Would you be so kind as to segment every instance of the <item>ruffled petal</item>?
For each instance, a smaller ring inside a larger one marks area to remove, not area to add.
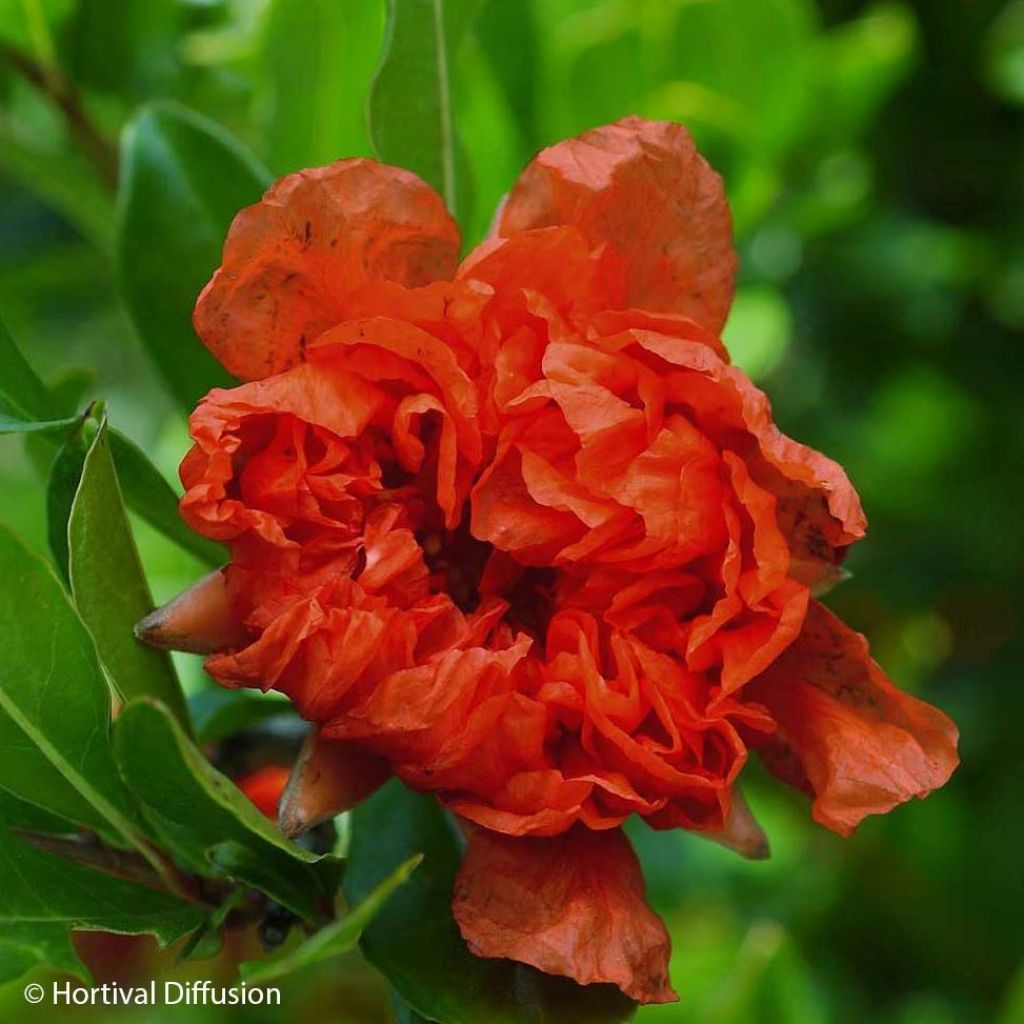
[[[609,242],[627,267],[626,304],[652,311],[685,314],[716,333],[723,327],[732,300],[736,258],[732,248],[731,218],[720,177],[703,160],[686,130],[681,125],[629,117],[544,149],[523,172],[501,210],[496,234],[505,238],[526,230],[561,225],[574,225],[594,246]]]
[[[514,959],[549,973],[567,976],[582,984],[602,982],[616,984],[626,995],[642,1003],[665,1003],[678,999],[667,978],[670,940],[663,924],[646,903],[639,863],[621,830],[596,832],[580,826],[557,838],[512,838],[474,829],[455,886],[452,910],[464,938],[477,956]]]
[[[787,782],[809,790],[814,798],[812,814],[817,821],[840,834],[849,835],[866,815],[887,812],[912,797],[923,797],[946,782],[958,764],[956,727],[943,712],[897,689],[870,657],[866,639],[848,627],[822,605],[812,601],[801,635],[775,664],[747,688],[751,697],[764,705],[778,722],[778,733],[761,753],[770,768]]]
[[[258,379],[278,373],[299,362],[306,344],[352,315],[350,306],[357,293],[382,281],[413,288],[452,277],[457,263],[461,235],[439,196],[413,173],[365,159],[351,159],[288,175],[270,188],[260,202],[238,213],[225,242],[222,264],[201,294],[194,313],[194,326],[202,341],[230,372],[244,379]]]
[[[774,422],[769,399],[740,370],[723,362],[707,345],[668,338],[649,331],[628,331],[616,343],[623,346],[633,341],[659,360],[669,398],[689,410],[697,426],[717,444],[735,451],[746,463],[753,481],[775,495],[778,523],[790,551],[790,576],[813,588],[834,577],[849,545],[865,535],[866,521],[858,495],[841,466],[823,454],[784,435]],[[665,364],[692,372],[665,373]]]

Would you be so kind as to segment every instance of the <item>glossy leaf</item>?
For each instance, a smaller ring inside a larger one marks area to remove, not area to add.
[[[145,695],[161,700],[188,730],[189,720],[184,697],[168,653],[140,643],[133,634],[133,626],[152,610],[153,604],[126,512],[112,457],[108,428],[104,419],[86,455],[80,482],[69,516],[69,575],[75,603],[95,642],[102,663],[122,700]]]
[[[78,814],[67,804],[68,790],[53,788],[54,773],[47,769],[41,777],[38,794],[28,791],[17,794],[71,820],[95,820],[97,814],[142,851],[149,853],[134,817],[134,807],[118,773],[110,743],[110,693],[98,663],[92,639],[75,612],[57,578],[41,559],[28,551],[6,527],[0,526],[0,621],[7,625],[0,667],[0,710],[17,728],[17,733],[5,727],[8,736],[23,734],[36,754],[0,746],[0,776],[25,779],[26,763],[17,764],[20,758],[48,763],[77,794],[82,810]]]
[[[229,224],[239,209],[258,200],[270,179],[267,171],[239,143],[212,122],[174,103],[149,104],[127,127],[122,137],[122,160],[116,244],[117,273],[122,297],[141,339],[180,405],[188,412],[209,388],[230,383],[230,378],[197,339],[191,325],[191,312],[198,294],[220,262],[221,249]]]
[[[453,55],[476,9],[476,0],[389,0],[386,37],[382,59],[372,86],[369,105],[371,137],[377,152],[383,161],[412,170],[437,189],[460,223],[467,223],[466,176],[459,157],[453,112],[452,75]]]
[[[537,85],[539,76],[538,61],[540,46],[535,14],[532,3],[513,0],[484,0],[475,26],[475,30],[518,127],[522,143],[529,154],[539,148],[540,135],[537,119]]]
[[[0,321],[0,414],[13,420],[53,420],[55,411],[47,390],[17,347],[4,325]]]
[[[17,879],[18,884],[0,886],[0,934],[6,934],[8,927],[21,929],[31,925],[58,925],[133,934],[148,933],[155,935],[164,946],[198,925],[202,917],[202,908],[187,904],[166,893],[126,881],[41,850],[15,837],[4,822],[0,819],[0,878]]]
[[[286,840],[226,776],[217,771],[196,748],[167,709],[146,697],[127,703],[115,725],[115,750],[124,776],[157,837],[180,865],[203,876],[229,876],[260,889],[304,918],[315,919],[331,896],[329,880],[334,871],[330,859],[320,859]]]
[[[210,567],[220,566],[228,560],[226,547],[194,532],[182,520],[178,512],[178,496],[164,477],[135,443],[116,429],[110,429],[109,442],[124,500],[130,509],[163,535]]]
[[[0,435],[16,433],[43,433],[58,434],[69,429],[79,420],[75,417],[63,419],[42,421],[38,420],[23,420],[0,413]]]
[[[346,952],[354,946],[365,928],[398,887],[404,884],[423,859],[418,855],[404,862],[382,882],[377,885],[365,899],[351,909],[341,918],[322,928],[297,947],[271,958],[241,965],[241,978],[247,982],[265,983]]]
[[[425,855],[423,863],[404,886],[397,891],[365,930],[360,943],[367,958],[383,972],[400,997],[422,1017],[445,1024],[606,1024],[630,1019],[636,1006],[610,985],[580,986],[564,978],[556,978],[511,961],[473,957],[461,937],[450,910],[452,890],[461,855],[461,842],[453,823],[433,798],[412,793],[394,779],[353,811],[351,840],[344,881],[346,895],[353,904],[363,899],[402,862],[419,851]]]
[[[110,427],[108,438],[125,503],[152,527],[211,567],[223,564],[227,558],[226,548],[188,529],[178,514],[178,496],[164,477],[135,443],[118,430]],[[46,421],[38,438],[40,459],[59,436],[58,424],[70,428],[78,419],[65,416],[55,419],[55,415],[71,413],[85,390],[82,372],[68,371],[50,389],[37,377],[0,322],[0,433],[6,420],[11,420],[18,431],[39,430],[24,424],[26,420]],[[78,445],[75,460],[62,467],[58,475],[62,478],[60,493],[54,495],[55,507],[63,510],[65,523],[73,488],[81,471],[77,457],[82,454]]]
[[[173,89],[175,78],[182,72],[179,36],[183,23],[187,18],[187,10],[178,0],[119,0],[115,4],[105,0],[78,0],[65,40],[66,59],[69,72],[79,84],[98,91],[113,93],[132,99],[144,95],[165,94]]]
[[[394,1024],[424,1024],[427,1019],[423,1017],[410,1007],[393,989],[389,987],[389,997],[394,1019]]]
[[[46,756],[25,732],[5,712],[0,712],[0,787],[20,800],[28,802],[74,824],[96,832],[116,842],[118,837],[100,811],[83,799],[79,791]]]
[[[265,85],[262,105],[266,125],[268,148],[277,171],[284,174],[301,168],[323,165],[344,157],[370,154],[365,115],[365,107],[383,33],[383,4],[365,0],[344,4],[331,0],[272,0],[265,15],[261,63]]]
[[[74,499],[79,485],[87,451],[95,434],[96,422],[94,418],[88,417],[80,421],[79,428],[67,434],[57,450],[49,470],[46,493],[47,534],[51,553],[58,571],[65,584],[69,582],[68,524]]]
[[[287,699],[273,693],[264,695],[247,690],[228,690],[218,687],[207,687],[190,698],[189,704],[198,742],[204,744],[220,742],[238,733],[258,725],[272,718],[284,715],[295,716],[294,708]]]

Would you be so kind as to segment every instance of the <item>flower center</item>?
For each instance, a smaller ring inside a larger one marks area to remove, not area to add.
[[[510,604],[502,620],[512,629],[524,631],[542,643],[554,608],[554,588],[558,574],[553,568],[521,566],[491,544],[477,539],[470,533],[468,523],[464,521],[453,531],[430,531],[418,537],[431,577],[431,591],[448,595],[459,609],[468,614],[476,611],[485,600],[499,598]]]

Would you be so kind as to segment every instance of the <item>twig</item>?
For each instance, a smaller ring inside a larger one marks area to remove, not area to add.
[[[51,101],[59,109],[65,120],[70,134],[77,142],[82,151],[95,167],[105,185],[112,190],[116,190],[118,170],[118,156],[116,148],[99,130],[86,111],[78,92],[58,68],[46,66],[22,51],[0,41],[0,57],[17,73]]]
[[[195,886],[191,885],[175,870],[173,884],[169,886],[167,877],[160,874],[148,863],[138,856],[74,837],[52,835],[25,829],[15,828],[14,832],[17,836],[37,848],[95,868],[111,875],[158,890],[166,891],[170,888],[175,895],[193,902],[201,902]]]

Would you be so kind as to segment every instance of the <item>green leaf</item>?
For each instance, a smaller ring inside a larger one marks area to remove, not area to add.
[[[295,716],[294,708],[288,699],[274,693],[261,694],[242,689],[233,691],[218,687],[207,687],[189,698],[189,706],[195,729],[197,742],[204,744],[218,743],[238,733],[256,726],[270,718],[286,715]]]
[[[116,244],[116,265],[121,294],[138,333],[181,407],[188,412],[212,386],[230,385],[231,379],[194,335],[190,315],[199,293],[220,262],[221,248],[231,221],[240,208],[258,201],[270,175],[243,146],[214,123],[176,104],[157,103],[145,106],[123,132]]]
[[[41,777],[38,793],[21,791],[20,796],[62,816],[88,824],[98,814],[149,858],[153,858],[134,819],[134,806],[121,781],[110,744],[110,692],[101,671],[91,637],[73,609],[57,578],[43,561],[27,550],[7,528],[0,524],[0,620],[6,627],[4,655],[0,662],[0,709],[19,732],[15,733],[7,726],[0,726],[7,740],[22,734],[37,753],[28,755],[28,761],[47,762],[78,795],[79,811],[64,805],[67,791],[58,792],[51,785],[55,775],[49,770]],[[25,766],[15,763],[26,752],[0,745],[0,778],[24,778]]]
[[[366,102],[383,34],[383,4],[366,2],[342,4],[334,0],[271,0],[264,22],[261,68],[265,88],[262,105],[267,137],[267,151],[273,155],[274,167],[283,174],[304,167],[319,166],[346,156],[368,155],[370,151],[365,115]]]
[[[241,964],[240,969],[243,981],[264,983],[346,952],[354,946],[365,928],[397,888],[405,883],[422,860],[421,854],[407,860],[371,891],[369,895],[343,917],[324,927],[296,948],[264,960]]]
[[[221,930],[229,914],[248,896],[248,890],[241,886],[232,890],[224,900],[206,918],[183,945],[176,958],[179,963],[189,959],[208,959],[217,955],[222,946]]]
[[[452,890],[461,855],[461,844],[453,824],[433,798],[413,793],[394,779],[352,812],[352,833],[344,880],[345,894],[352,904],[366,898],[397,866],[419,851],[424,854],[423,864],[391,898],[365,930],[360,943],[367,958],[382,971],[402,999],[423,1018],[448,1024],[607,1024],[629,1020],[636,1006],[611,985],[580,986],[510,961],[478,958],[470,953],[450,912]]]
[[[146,697],[127,703],[115,725],[115,748],[122,773],[151,827],[165,847],[181,865],[201,875],[220,878],[225,874],[258,888],[306,919],[315,919],[333,895],[328,879],[334,876],[331,858],[318,858],[288,841],[231,782],[205,759],[166,708]]]
[[[69,550],[69,575],[75,603],[96,644],[101,661],[122,700],[147,695],[162,701],[188,730],[189,719],[184,697],[169,655],[137,641],[132,627],[153,609],[153,603],[127,517],[111,453],[107,425],[104,418],[85,458],[80,483],[72,506],[68,526]]]
[[[80,420],[80,427],[68,434],[58,449],[50,468],[46,493],[47,532],[50,549],[59,573],[66,584],[69,580],[68,524],[74,499],[79,485],[87,451],[95,434],[96,422],[91,416]]]
[[[423,1024],[427,1020],[414,1010],[389,986],[388,994],[395,1024]]]
[[[178,495],[137,445],[118,430],[110,428],[109,442],[126,505],[155,529],[212,568],[227,561],[226,548],[197,534],[185,525],[178,512]],[[79,418],[52,419],[55,414],[70,412],[83,392],[83,372],[68,371],[48,389],[33,371],[0,322],[0,431],[4,422],[12,421],[16,430],[40,430],[23,424],[23,420],[42,420],[41,449],[53,442],[58,426],[72,426]],[[80,459],[85,460],[80,445],[75,445],[74,458],[70,452],[56,474],[53,522],[65,522],[81,472]],[[63,549],[64,525],[53,539]]]
[[[45,146],[28,132],[17,133],[10,122],[0,120],[0,168],[24,188],[38,196],[44,203],[57,212],[100,252],[109,253],[113,233],[114,209],[112,198],[103,186],[94,169],[81,157],[65,148]]]
[[[23,433],[34,433],[43,432],[57,434],[72,427],[79,421],[79,417],[72,417],[63,419],[43,421],[37,420],[23,420],[10,417],[0,412],[0,434]]]
[[[5,921],[0,936],[0,985],[18,978],[34,967],[43,966],[74,975],[87,983],[90,979],[89,972],[80,961],[71,943],[68,926],[61,923]]]
[[[13,419],[28,419],[51,420],[55,411],[47,390],[14,343],[5,326],[0,321],[0,412]]]
[[[531,3],[518,3],[511,0],[485,0],[475,26],[475,31],[517,124],[523,145],[527,152],[532,152],[539,148],[540,134],[537,122],[537,84],[539,76],[537,65],[540,47],[535,12]]]
[[[74,5],[74,0],[0,0],[0,39],[30,52],[41,59],[52,58],[52,53],[45,52],[52,44],[50,38],[52,31],[68,16]]]
[[[103,815],[90,803],[83,801],[81,794],[75,787],[33,742],[31,738],[5,713],[0,710],[0,784],[6,792],[62,818],[116,841],[118,833],[112,830]]]
[[[65,62],[70,75],[79,86],[132,98],[173,93],[181,69],[181,33],[188,15],[186,6],[176,0],[78,0],[73,17],[64,38]]]
[[[162,945],[166,945],[197,926],[203,915],[202,908],[186,904],[164,892],[129,882],[39,849],[15,838],[4,821],[0,819],[0,877],[18,882],[0,887],[0,934],[6,934],[9,928],[42,925],[57,925],[130,934],[149,933],[155,935]]]
[[[387,30],[381,62],[371,89],[369,108],[371,136],[378,155],[386,162],[413,170],[440,192],[449,210],[463,223],[468,223],[466,176],[459,160],[452,106],[452,57],[475,11],[477,0],[389,0]]]
[[[191,530],[182,520],[178,511],[179,498],[169,483],[136,444],[116,429],[110,429],[109,442],[125,502],[131,510],[166,537],[210,567],[222,566],[229,558],[226,547]]]

